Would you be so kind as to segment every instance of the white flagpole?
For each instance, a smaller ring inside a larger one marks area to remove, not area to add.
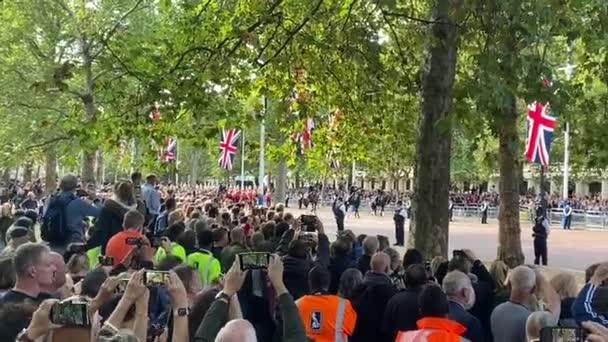
[[[245,140],[245,134],[244,130],[242,130],[241,137],[242,141],[241,142],[241,183],[240,190],[243,191],[244,189],[244,178],[245,170],[244,172],[245,158],[244,150],[245,144],[244,146]]]
[[[175,138],[176,159],[176,165],[175,172],[176,170],[175,179],[176,186],[179,185],[179,151],[180,149],[177,143],[177,138]]]
[[[265,136],[265,118],[267,107],[267,99],[265,95],[262,96],[263,106],[263,110],[260,127],[260,140],[259,175],[259,180],[258,178],[259,186],[259,191],[261,195],[262,199],[262,205],[264,202],[264,176],[265,148],[264,144]]]
[[[563,174],[563,199],[566,200],[568,199],[569,181],[569,133],[570,127],[569,122],[566,122],[566,128],[564,134],[565,139],[564,140],[564,151]]]

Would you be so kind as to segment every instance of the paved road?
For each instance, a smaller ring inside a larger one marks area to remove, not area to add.
[[[554,225],[548,240],[549,250],[548,259],[550,267],[554,267],[581,271],[591,264],[603,260],[608,260],[608,231],[579,230],[567,231],[557,229]],[[481,225],[478,220],[462,218],[450,224],[449,250],[467,248],[473,250],[480,259],[490,261],[495,259],[497,250],[498,232],[498,221],[489,219],[489,224]],[[373,216],[367,213],[362,213],[360,219],[348,217],[345,225],[347,229],[351,229],[357,234],[387,235],[394,244],[394,227],[392,219],[392,212],[387,212],[386,216],[382,217]],[[531,232],[531,224],[522,224],[522,245],[527,263],[532,263],[534,258]],[[318,213],[331,239],[335,238],[336,225],[329,208],[321,208]],[[298,214],[303,213],[303,211],[290,208],[286,210]],[[401,248],[399,252],[403,253],[405,249]],[[408,234],[406,230],[406,242]]]

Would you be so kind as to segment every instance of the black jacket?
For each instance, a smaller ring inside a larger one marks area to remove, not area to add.
[[[283,258],[284,271],[283,278],[285,285],[295,301],[304,295],[309,294],[308,275],[310,269],[315,266],[319,266],[328,267],[329,263],[329,241],[327,236],[319,233],[318,238],[317,257],[314,261],[312,258],[301,258],[287,254]],[[293,238],[294,232],[291,228],[285,232],[279,244],[278,251],[282,251],[282,246],[287,246],[289,241]]]
[[[471,273],[478,277],[477,283],[472,284],[475,292],[476,298],[473,308],[471,308],[470,313],[480,321],[485,336],[487,340],[491,340],[490,318],[494,307],[494,282],[492,277],[483,264],[478,260],[474,262]]]
[[[391,336],[391,340],[395,340],[398,331],[416,330],[417,328],[416,323],[419,318],[420,313],[419,304],[419,295],[422,289],[423,288],[418,288],[406,289],[394,295],[389,301],[385,309],[382,327],[383,332]]]
[[[363,254],[357,261],[357,267],[361,272],[364,276],[370,269],[371,256],[369,255]]]
[[[126,212],[132,209],[137,209],[137,204],[132,205],[130,206],[114,199],[105,200],[98,217],[93,228],[92,234],[87,242],[86,250],[99,246],[101,246],[101,255],[105,255],[105,249],[108,241],[116,234],[123,230],[123,219]]]
[[[349,341],[354,342],[392,342],[391,335],[381,331],[382,322],[387,303],[397,292],[397,291],[387,274],[368,272],[365,276],[363,284],[364,289],[361,295],[353,304],[354,308],[357,313],[357,318],[354,331],[352,337]]]
[[[355,262],[353,262],[349,255],[341,257],[335,257],[330,259],[329,270],[331,274],[331,279],[329,291],[332,294],[336,294],[339,289],[340,278],[343,272],[350,268],[355,268],[356,266]]]
[[[462,336],[472,342],[480,342],[487,341],[485,340],[480,321],[474,316],[467,312],[461,304],[449,300],[449,313],[448,318],[453,320],[461,324],[466,327],[466,330]]]

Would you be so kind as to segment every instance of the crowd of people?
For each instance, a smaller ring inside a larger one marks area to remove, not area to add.
[[[424,256],[413,248],[401,255],[384,236],[368,236],[343,229],[330,237],[318,217],[306,215],[295,218],[282,202],[268,207],[257,206],[256,196],[235,198],[227,189],[185,188],[159,185],[156,177],[134,173],[129,181],[123,181],[97,194],[83,192],[73,174],[62,177],[59,191],[47,199],[41,216],[36,208],[27,209],[13,208],[9,202],[3,203],[0,224],[7,227],[2,239],[6,244],[0,258],[0,341],[210,341],[227,342],[280,341],[288,342],[321,341],[387,342],[398,341],[537,341],[544,327],[583,327],[589,341],[608,341],[608,263],[598,263],[587,268],[585,284],[580,290],[574,275],[562,272],[548,279],[541,270],[532,266],[507,267],[502,261],[494,261],[488,269],[471,250],[455,250],[450,261],[441,256]]]

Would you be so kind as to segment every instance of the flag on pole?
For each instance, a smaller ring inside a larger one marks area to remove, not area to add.
[[[219,144],[220,154],[218,161],[219,166],[227,170],[232,170],[232,159],[234,155],[238,149],[237,144],[241,131],[233,128],[227,129],[229,130],[223,129],[222,132],[222,139]]]
[[[150,118],[154,121],[158,120],[160,117],[159,105],[158,102],[154,102],[152,109],[152,111],[150,114]]]
[[[164,161],[169,162],[174,161],[176,158],[177,143],[177,139],[169,136],[165,138],[165,144]]]
[[[294,132],[293,137],[294,142],[296,142],[298,148],[297,153],[298,155],[302,155],[305,149],[309,149],[313,147],[312,136],[312,132],[315,126],[313,118],[307,118],[304,123],[304,128],[300,131]]]
[[[541,102],[536,101],[528,106],[528,115],[527,138],[525,156],[530,162],[540,164],[546,167],[549,163],[549,155],[556,119],[556,118],[550,115],[549,104],[543,106]]]

